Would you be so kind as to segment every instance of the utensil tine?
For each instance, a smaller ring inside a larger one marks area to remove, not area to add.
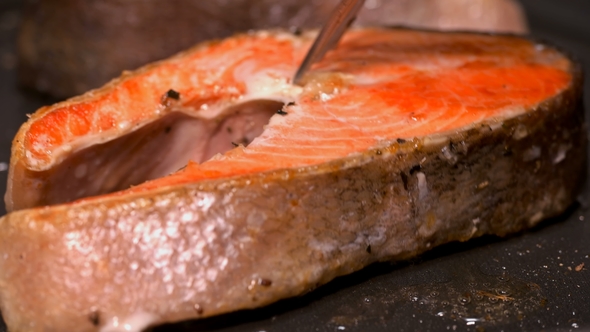
[[[294,84],[300,85],[303,77],[313,64],[321,60],[328,51],[336,46],[346,30],[354,21],[358,13],[366,0],[342,0],[335,9],[315,40],[295,75],[293,79]]]

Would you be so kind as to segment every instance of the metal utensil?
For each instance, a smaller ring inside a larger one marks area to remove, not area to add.
[[[315,40],[295,75],[293,79],[294,84],[300,85],[302,79],[305,74],[314,63],[321,60],[326,53],[331,49],[336,46],[338,42],[348,27],[353,23],[365,0],[342,0],[335,9]]]

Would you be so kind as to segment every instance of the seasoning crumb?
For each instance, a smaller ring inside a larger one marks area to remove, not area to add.
[[[179,100],[180,98],[180,93],[172,89],[171,89],[166,92],[166,97],[169,98],[176,100]]]
[[[288,114],[288,113],[281,109],[280,108],[277,112],[277,114],[282,115],[283,115],[283,116]]]
[[[397,138],[397,142],[400,144],[402,144],[406,142],[407,141],[401,138]]]
[[[240,141],[241,144],[245,146],[248,146],[251,141],[250,141],[248,137],[243,137]]]
[[[240,145],[234,142],[231,142],[231,143],[234,147],[238,147]]]
[[[261,286],[268,287],[272,285],[272,281],[268,279],[261,278],[259,281],[259,283]]]
[[[180,98],[180,93],[172,89],[171,89],[162,95],[161,100],[161,104],[167,107],[171,106],[174,100],[178,101]]]
[[[100,318],[100,314],[98,310],[93,308],[89,314],[88,315],[88,319],[92,325],[97,326],[99,326],[101,321]]]
[[[300,36],[302,33],[302,31],[300,27],[296,26],[291,26],[289,30],[290,30],[290,32],[296,36]]]
[[[575,267],[575,271],[578,272],[582,271],[584,268],[585,263],[582,263],[580,264]]]
[[[197,304],[193,304],[195,305],[193,307],[197,314],[202,315],[204,311],[201,305]]]
[[[569,266],[566,268],[570,271],[572,271],[572,268]]]

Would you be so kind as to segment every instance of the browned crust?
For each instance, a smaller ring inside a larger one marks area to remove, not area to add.
[[[520,116],[507,120],[499,128],[485,124],[447,136],[449,141],[437,143],[430,137],[399,143],[319,166],[249,175],[226,180],[206,181],[152,192],[14,212],[0,220],[0,306],[10,330],[64,330],[95,331],[115,315],[122,317],[141,311],[154,313],[154,323],[209,316],[240,309],[258,307],[283,298],[303,293],[340,275],[352,272],[376,261],[408,258],[438,245],[452,241],[463,241],[486,234],[505,235],[531,227],[543,219],[562,213],[575,199],[585,176],[587,138],[581,102],[582,75],[578,65],[573,65],[573,83],[562,93]]]

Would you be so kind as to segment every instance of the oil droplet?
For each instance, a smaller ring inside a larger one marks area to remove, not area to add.
[[[578,324],[574,322],[573,324],[572,322],[572,327],[577,329],[578,327],[579,329],[579,325]]]
[[[466,325],[475,325],[476,322],[480,322],[482,320],[478,318],[464,318],[465,322],[466,320]]]
[[[440,293],[436,291],[432,291],[430,294],[431,297],[437,297]]]
[[[500,295],[501,296],[509,296],[511,295],[510,291],[507,290],[502,288],[498,288],[497,290],[496,288],[496,294]]]
[[[466,294],[467,295],[463,295],[458,298],[460,304],[462,305],[466,305],[470,303],[471,302],[471,298],[470,295]]]
[[[498,276],[497,278],[499,281],[506,282],[510,280],[509,276],[505,275],[500,275],[502,276]]]
[[[445,313],[441,311],[442,312],[438,312],[436,315],[436,316],[441,317],[442,317],[446,314]]]

